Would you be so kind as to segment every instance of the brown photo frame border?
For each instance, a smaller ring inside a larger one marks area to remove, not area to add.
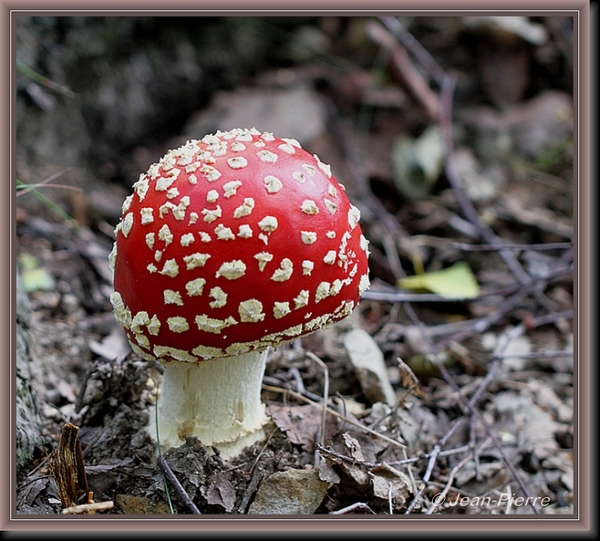
[[[321,3],[313,0],[288,4],[283,11],[278,2],[261,2],[258,10],[251,3],[231,0],[191,2],[179,2],[176,10],[170,5],[167,9],[159,2],[129,2],[100,1],[85,9],[73,2],[0,0],[1,33],[4,37],[1,67],[5,83],[1,86],[2,102],[11,106],[2,110],[5,142],[2,146],[2,156],[9,182],[5,183],[8,191],[2,200],[9,223],[2,241],[4,254],[2,300],[6,316],[1,343],[6,347],[2,371],[4,388],[0,419],[0,425],[4,435],[0,449],[0,531],[43,533],[45,538],[57,533],[84,532],[88,535],[117,531],[161,537],[166,532],[224,532],[266,535],[284,532],[288,535],[316,531],[325,533],[344,532],[349,537],[353,535],[419,532],[454,534],[516,532],[554,534],[595,532],[591,511],[594,497],[592,468],[591,395],[592,376],[591,341],[591,242],[591,118],[591,49],[593,7],[582,0],[564,1],[550,0],[491,2],[427,0],[416,2],[381,1],[375,8],[357,1]],[[14,276],[14,144],[15,122],[13,109],[15,62],[11,40],[15,17],[21,14],[90,14],[101,11],[103,15],[138,15],[176,12],[180,15],[208,13],[216,15],[312,14],[361,15],[381,14],[454,15],[465,10],[475,13],[498,14],[559,14],[574,17],[576,33],[574,94],[576,115],[575,212],[576,252],[575,287],[576,362],[575,367],[576,396],[574,418],[575,442],[574,457],[575,515],[514,516],[500,519],[496,516],[471,518],[392,516],[298,517],[292,516],[268,518],[233,516],[172,517],[82,516],[20,516],[15,514],[14,429],[14,385],[11,378],[14,373],[14,315],[15,299]]]

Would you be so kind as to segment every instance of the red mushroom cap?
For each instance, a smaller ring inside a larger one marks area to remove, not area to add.
[[[124,327],[134,350],[146,359],[193,362],[273,347],[328,326],[350,314],[369,283],[367,242],[360,229],[358,209],[350,203],[341,186],[331,175],[329,167],[301,148],[297,141],[253,130],[236,129],[193,140],[167,154],[134,184],[134,193],[125,200],[111,257],[115,291],[111,297],[116,318]]]

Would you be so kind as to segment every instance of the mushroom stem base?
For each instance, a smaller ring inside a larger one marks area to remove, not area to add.
[[[187,437],[196,437],[204,445],[217,447],[226,456],[235,455],[245,447],[264,438],[263,426],[269,421],[261,398],[261,385],[266,364],[267,350],[260,352],[251,352],[237,356],[204,361],[196,364],[177,362],[166,363],[157,405],[158,427],[153,418],[150,429],[152,436],[160,442],[161,448],[166,449],[181,445]]]

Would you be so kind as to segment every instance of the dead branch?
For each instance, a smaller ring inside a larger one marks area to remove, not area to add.
[[[412,63],[407,51],[383,26],[373,21],[368,24],[366,28],[368,34],[372,41],[385,51],[389,58],[388,67],[391,76],[405,91],[424,114],[429,122],[434,122],[438,120],[440,113],[440,104],[438,96],[432,91],[428,83]]]

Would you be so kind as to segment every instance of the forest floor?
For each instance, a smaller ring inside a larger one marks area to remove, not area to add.
[[[41,438],[17,469],[16,510],[21,515],[59,515],[69,494],[48,465],[57,458],[61,434],[75,426],[87,483],[97,505],[70,510],[104,515],[235,514],[293,514],[463,515],[568,514],[573,512],[574,406],[574,215],[572,63],[567,20],[554,18],[523,19],[517,29],[452,17],[402,21],[419,40],[412,43],[395,18],[302,20],[279,29],[294,37],[284,64],[281,56],[214,89],[173,133],[151,126],[156,135],[129,146],[118,139],[110,107],[122,108],[122,132],[130,129],[134,107],[121,104],[135,94],[119,75],[161,67],[156,49],[138,49],[138,65],[130,57],[112,70],[113,101],[104,102],[105,123],[89,106],[102,100],[64,67],[69,47],[84,47],[83,35],[94,45],[99,28],[74,21],[58,30],[56,21],[23,20],[17,57],[46,73],[57,89],[20,74],[18,175],[21,182],[16,202],[16,258],[24,307],[20,316],[28,337],[28,376]],[[229,123],[296,138],[328,164],[362,214],[361,226],[370,243],[371,287],[349,319],[269,354],[262,396],[271,420],[266,439],[235,459],[225,460],[194,439],[159,456],[147,429],[160,386],[160,365],[141,360],[131,350],[108,302],[113,285],[108,260],[122,203],[136,177],[169,148],[213,130],[230,128]],[[65,130],[60,111],[84,131],[86,166],[58,151]],[[132,20],[120,33],[154,31]],[[178,59],[177,75],[194,73]],[[417,286],[401,279],[420,275]],[[324,56],[344,60],[330,65]],[[178,41],[177,51],[189,51]]]

